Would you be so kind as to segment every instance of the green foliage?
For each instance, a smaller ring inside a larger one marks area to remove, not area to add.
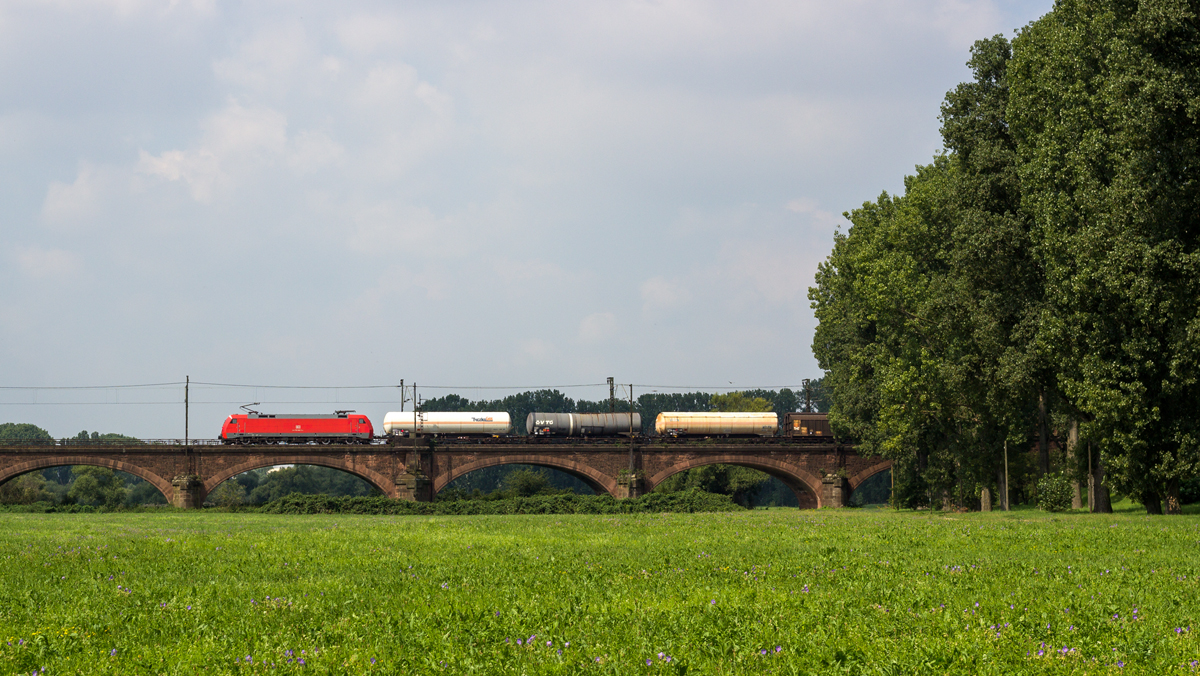
[[[1200,503],[1200,476],[1189,479],[1182,483],[1180,491],[1181,502],[1184,504],[1193,504]]]
[[[856,507],[870,505],[884,505],[890,503],[891,493],[891,471],[884,471],[870,477],[856,488],[851,495],[850,505]]]
[[[167,504],[167,499],[154,485],[139,478],[130,476],[125,482],[127,495],[125,503],[127,507],[136,507],[144,505],[150,506]]]
[[[353,475],[337,469],[308,465],[297,465],[276,469],[265,469],[244,473],[225,482],[214,491],[223,500],[232,498],[240,493],[244,495],[243,501],[250,504],[261,504],[293,494],[321,494],[333,496],[365,496],[378,493],[368,483]],[[221,488],[230,483],[236,484],[238,488],[231,486],[222,493]]]
[[[1200,352],[1196,346],[1197,325],[1196,298],[1200,296],[1200,194],[1194,189],[1200,177],[1200,28],[1195,3],[1134,3],[1121,0],[1065,0],[1018,36],[1010,76],[1013,97],[1009,109],[1027,207],[1033,218],[1032,242],[1046,276],[1047,306],[1039,331],[1040,341],[1057,366],[1063,395],[1081,421],[1080,434],[1096,443],[1111,481],[1119,488],[1138,495],[1148,509],[1156,510],[1166,481],[1186,479],[1200,471]]]
[[[742,392],[728,392],[730,393],[713,395],[710,399],[711,410],[717,412],[772,412],[773,404],[763,397],[751,397]]]
[[[435,515],[530,514],[622,514],[676,512],[722,512],[740,510],[728,497],[694,490],[670,494],[652,494],[629,500],[617,500],[607,495],[583,496],[568,493],[511,498],[502,500],[476,500],[417,502],[390,499],[382,496],[368,497],[332,497],[320,495],[292,495],[270,502],[261,508],[263,512],[273,514],[408,514]]]
[[[47,431],[32,424],[24,423],[4,423],[0,425],[0,441],[45,442],[51,442],[54,440]]]
[[[1070,480],[1061,473],[1051,473],[1043,476],[1037,481],[1037,502],[1039,509],[1044,511],[1057,512],[1070,510],[1072,502],[1072,485]]]
[[[505,478],[504,485],[505,489],[514,496],[523,497],[529,497],[540,493],[549,488],[549,481],[546,472],[533,469],[523,469],[512,472]]]
[[[14,478],[0,485],[0,504],[30,504],[43,501],[54,502],[54,495],[45,489],[47,482],[44,476],[35,472],[31,472]]]
[[[132,437],[116,433],[106,433],[102,434],[94,431],[89,434],[85,429],[74,437],[64,441],[68,441],[74,444],[118,444],[116,443],[126,444],[130,443],[137,444],[143,443],[139,439]]]
[[[226,480],[207,496],[207,501],[219,507],[228,507],[237,506],[245,504],[247,497],[246,489],[239,482]]]
[[[660,482],[654,489],[655,493],[669,494],[681,491],[698,491],[729,496],[737,504],[747,507],[752,505],[755,496],[771,478],[768,474],[746,467],[722,464],[714,464],[698,467],[677,473]]]
[[[75,478],[67,495],[71,502],[78,504],[115,508],[124,504],[127,494],[124,483],[113,470],[107,468],[90,466],[74,466],[71,470]]]
[[[572,492],[584,495],[590,495],[596,492],[585,483],[569,473],[548,468],[529,465],[514,464],[489,467],[471,472],[454,480],[440,491],[437,496],[438,500],[477,499],[501,499],[512,496],[505,491],[506,480],[511,473],[524,471],[539,471],[546,477],[548,484],[546,492]]]

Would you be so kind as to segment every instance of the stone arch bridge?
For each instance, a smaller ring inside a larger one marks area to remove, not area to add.
[[[360,477],[388,497],[428,502],[452,481],[472,471],[505,464],[526,464],[557,469],[578,477],[597,492],[623,498],[640,496],[680,471],[716,463],[750,467],[773,475],[794,491],[802,508],[843,507],[861,482],[891,467],[891,462],[878,457],[860,457],[852,446],[833,443],[808,443],[782,439],[634,440],[603,439],[567,441],[523,438],[469,440],[405,439],[380,444],[353,446],[289,445],[225,446],[211,441],[186,443],[169,442],[20,444],[0,445],[0,483],[35,470],[62,465],[93,465],[126,472],[150,482],[177,508],[201,507],[207,495],[225,480],[248,470],[284,464],[306,464],[335,468]]]

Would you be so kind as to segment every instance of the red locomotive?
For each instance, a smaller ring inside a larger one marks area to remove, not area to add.
[[[222,427],[220,437],[225,444],[318,443],[323,444],[370,444],[373,434],[373,427],[367,416],[349,411],[337,411],[333,414],[267,414],[251,411],[247,414],[235,414],[228,417]]]

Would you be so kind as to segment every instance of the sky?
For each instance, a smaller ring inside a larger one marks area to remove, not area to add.
[[[608,376],[646,391],[792,386],[821,375],[810,346],[816,322],[806,293],[847,212],[885,191],[902,193],[903,177],[940,151],[938,111],[945,93],[971,76],[965,64],[974,40],[1012,32],[1048,11],[1052,2],[971,0],[479,2],[0,0],[0,388],[0,422],[34,422],[60,438],[84,429],[166,439],[184,434],[183,381],[319,389],[193,386],[188,416],[190,437],[214,437],[224,416],[255,400],[268,412],[359,410],[377,418],[398,407],[399,389],[332,389],[416,382],[423,399],[453,392],[478,400],[538,386],[558,386],[572,398],[603,399]]]

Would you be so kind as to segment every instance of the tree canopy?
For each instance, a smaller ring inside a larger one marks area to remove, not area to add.
[[[1002,35],[975,42],[968,63],[974,78],[948,93],[940,112],[945,151],[906,179],[903,196],[884,195],[846,214],[851,228],[836,235],[832,253],[819,267],[810,296],[819,323],[812,343],[832,398],[829,418],[836,432],[897,461],[897,498],[908,504],[967,501],[984,489],[1001,489],[1003,448],[1036,449],[1035,462],[1018,452],[1014,462],[1020,491],[1031,490],[1037,476],[1051,470],[1051,447],[1056,465],[1080,479],[1082,442],[1096,449],[1101,478],[1157,511],[1161,497],[1177,512],[1180,482],[1200,472],[1200,302],[1200,228],[1197,224],[1200,96],[1200,23],[1193,3],[1113,0],[1060,0],[1050,13],[1023,29],[1011,44]]]

